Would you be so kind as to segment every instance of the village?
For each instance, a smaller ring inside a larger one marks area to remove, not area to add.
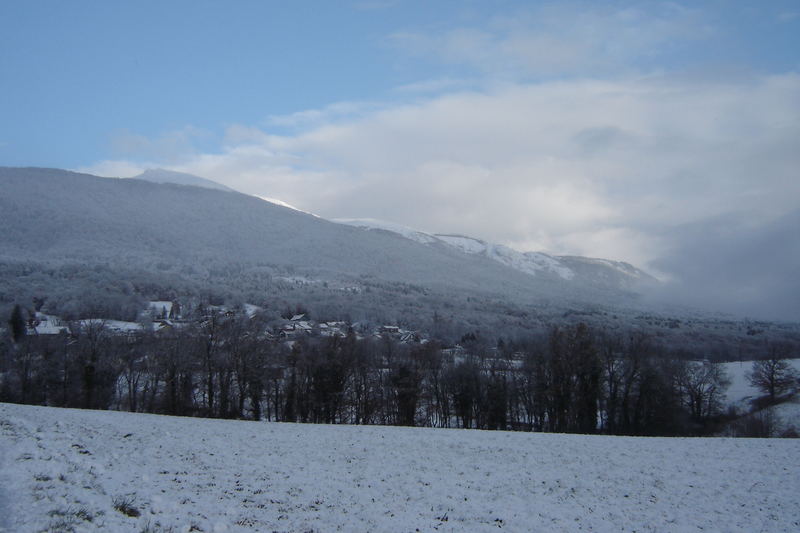
[[[346,337],[351,331],[359,341],[369,338],[384,339],[388,338],[401,344],[416,345],[429,343],[429,337],[422,332],[408,330],[396,325],[370,326],[359,322],[351,323],[344,321],[315,321],[308,318],[306,313],[293,314],[287,318],[272,319],[264,317],[262,308],[252,304],[244,304],[236,307],[219,305],[198,306],[197,310],[191,313],[183,313],[179,302],[169,301],[149,301],[147,307],[141,311],[137,321],[127,321],[99,318],[82,319],[71,321],[38,311],[30,313],[26,321],[26,336],[76,335],[79,330],[91,327],[100,328],[115,336],[133,336],[144,333],[162,334],[194,325],[202,325],[210,320],[228,320],[245,317],[252,321],[260,320],[264,325],[261,336],[265,341],[282,342],[290,348],[299,338],[330,337]],[[459,347],[455,351],[464,350]]]

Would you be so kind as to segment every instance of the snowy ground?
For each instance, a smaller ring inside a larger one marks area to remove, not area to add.
[[[751,371],[752,365],[751,361],[722,363],[727,375],[731,382],[726,392],[726,403],[737,407],[740,413],[746,413],[752,408],[751,401],[765,394],[750,384],[747,375]],[[795,394],[789,401],[767,408],[766,412],[770,412],[774,418],[774,435],[778,436],[790,429],[800,432],[800,394]],[[790,362],[800,375],[800,359],[791,359]]]
[[[727,376],[730,380],[730,385],[726,391],[726,404],[732,404],[744,410],[748,410],[750,405],[750,401],[764,394],[751,385],[748,380],[747,375],[752,369],[752,361],[744,361],[738,362],[720,363],[725,370]]]
[[[800,531],[800,440],[700,439],[635,438],[404,428],[304,425],[194,419],[114,412],[86,411],[0,404],[0,531],[16,532],[48,530],[105,531],[343,531],[354,532],[475,531]],[[115,509],[126,500],[141,516],[129,517]]]
[[[764,395],[760,390],[750,384],[747,375],[751,372],[753,363],[752,361],[743,361],[741,362],[730,362],[721,364],[731,382],[726,392],[726,404],[733,404],[746,410],[749,406],[749,401]],[[789,362],[800,375],[800,359],[788,359]]]

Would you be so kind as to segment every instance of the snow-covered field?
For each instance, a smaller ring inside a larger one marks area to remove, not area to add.
[[[743,361],[737,362],[720,363],[730,381],[730,385],[726,391],[726,404],[731,404],[744,409],[748,408],[750,401],[766,394],[749,383],[748,374],[752,371],[753,361]],[[800,375],[800,359],[789,359],[788,361]]]
[[[210,420],[0,404],[0,530],[10,532],[43,531],[94,531],[345,531],[352,532],[455,531],[800,531],[800,440],[700,439],[635,438],[407,428],[306,425]],[[131,518],[114,508],[121,507],[141,514]]]

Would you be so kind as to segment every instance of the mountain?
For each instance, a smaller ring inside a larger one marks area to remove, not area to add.
[[[425,247],[395,235],[368,232],[334,223],[244,194],[132,179],[110,179],[52,169],[6,169],[0,170],[0,212],[5,230],[0,237],[0,255],[12,259],[98,261],[145,263],[165,260],[192,264],[263,263],[327,273],[366,275],[394,281],[471,286],[488,283],[494,286],[523,284],[524,278],[511,276],[498,266],[477,260],[464,261],[463,255],[454,250]],[[455,271],[462,272],[457,280],[450,273]]]
[[[137,179],[112,179],[55,169],[0,167],[0,314],[8,317],[15,303],[69,320],[97,317],[132,321],[150,300],[179,301],[182,306],[254,303],[272,317],[302,309],[320,320],[346,320],[352,323],[393,324],[428,332],[432,337],[454,342],[469,332],[482,332],[486,339],[523,337],[561,323],[586,322],[613,332],[633,328],[673,344],[671,348],[718,354],[758,352],[766,340],[799,342],[797,326],[751,322],[668,309],[643,297],[652,278],[629,264],[605,260],[522,252],[464,236],[430,234],[374,221],[342,224],[237,192]]]
[[[130,179],[136,179],[148,181],[155,183],[168,183],[182,185],[187,185],[219,190],[230,192],[237,192],[226,186],[211,180],[186,173],[177,172],[158,168],[160,169],[149,169],[139,175]]]
[[[657,280],[645,272],[627,263],[623,262],[574,256],[554,256],[539,252],[521,252],[499,244],[492,244],[476,238],[459,235],[433,234],[419,231],[400,225],[374,219],[337,219],[333,221],[370,230],[379,230],[392,232],[413,241],[428,245],[437,245],[441,244],[452,247],[466,254],[483,256],[520,272],[533,276],[559,277],[563,280],[592,286],[626,290],[637,290],[649,285],[658,284]]]
[[[186,185],[218,190],[229,192],[239,192],[233,189],[212,180],[187,173],[178,172],[159,168],[160,169],[149,169],[141,174],[129,179],[138,179],[148,181],[155,183],[168,184]],[[301,210],[281,200],[263,196],[256,196],[263,200],[271,203],[292,209],[297,211]]]
[[[496,293],[557,297],[577,288],[589,298],[592,291],[607,293],[629,290],[629,286],[615,286],[607,282],[598,283],[590,276],[565,268],[549,256],[520,254],[504,247],[490,246],[475,240],[469,241],[484,248],[484,253],[475,253],[464,238],[432,235],[427,243],[387,231],[369,231],[323,219],[240,193],[135,179],[110,179],[53,169],[31,168],[2,168],[0,174],[4,194],[0,201],[4,231],[0,236],[1,254],[5,259],[103,261],[143,265],[163,261],[197,265],[232,263],[268,264],[300,269],[318,276],[370,276],[382,280]],[[151,171],[142,175],[154,179],[185,178],[161,171]],[[602,272],[609,268],[605,262],[593,265]],[[526,272],[518,263],[530,266]]]

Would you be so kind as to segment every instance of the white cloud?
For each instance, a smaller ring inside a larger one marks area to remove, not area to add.
[[[268,117],[264,124],[268,127],[276,126],[290,128],[307,128],[342,120],[353,119],[383,107],[379,104],[372,102],[337,102],[320,109],[308,109],[284,115],[275,115]]]
[[[395,88],[394,92],[412,94],[441,93],[447,91],[453,91],[482,86],[483,82],[477,79],[464,79],[445,77],[420,81],[403,85]]]
[[[104,160],[88,166],[75,169],[76,172],[81,172],[104,177],[117,177],[126,178],[138,175],[148,168],[153,167],[158,165],[149,165],[146,163],[133,162],[124,160]]]
[[[173,168],[211,178],[245,192],[276,198],[325,217],[372,217],[445,232],[459,232],[514,246],[629,260],[644,267],[667,248],[662,235],[666,228],[733,213],[760,223],[773,219],[795,208],[800,191],[796,170],[800,165],[796,139],[800,138],[800,76],[787,75],[720,83],[662,77],[608,81],[574,81],[509,85],[490,91],[449,94],[418,103],[384,107],[349,120],[318,125],[298,134],[277,136],[246,125],[230,128],[221,153],[189,153]]]
[[[419,60],[436,59],[444,63],[469,67],[491,76],[514,79],[532,76],[604,72],[610,69],[627,69],[636,61],[647,61],[661,54],[682,46],[687,42],[713,35],[713,29],[703,23],[700,11],[671,3],[649,5],[647,10],[600,3],[546,3],[506,15],[490,17],[490,21],[443,29],[409,30],[396,32],[390,38],[391,45]]]
[[[436,77],[398,87],[389,94],[401,102],[349,101],[228,127],[218,150],[202,150],[196,146],[209,135],[189,127],[152,139],[125,132],[114,141],[121,161],[103,161],[88,169],[107,176],[137,173],[145,166],[162,166],[214,179],[240,191],[281,200],[327,218],[375,218],[434,231],[466,234],[520,248],[626,260],[672,279],[695,280],[688,291],[703,299],[707,294],[693,289],[719,277],[719,265],[745,261],[733,251],[736,237],[714,248],[716,271],[696,273],[691,259],[711,241],[689,233],[720,227],[716,221],[736,221],[735,227],[752,235],[781,235],[779,220],[791,220],[800,198],[800,76],[793,73],[767,76],[670,73],[661,58],[677,58],[700,49],[695,41],[713,37],[717,30],[706,23],[701,10],[665,2],[643,8],[593,3],[547,3],[501,17],[458,16],[459,26],[404,30],[389,37],[390,43],[410,60],[446,66]],[[734,286],[746,277],[743,273],[719,284]]]
[[[154,138],[124,130],[116,132],[111,139],[112,152],[128,158],[133,155],[159,161],[175,164],[197,152],[196,143],[212,137],[212,132],[189,125],[177,130],[168,131]]]

